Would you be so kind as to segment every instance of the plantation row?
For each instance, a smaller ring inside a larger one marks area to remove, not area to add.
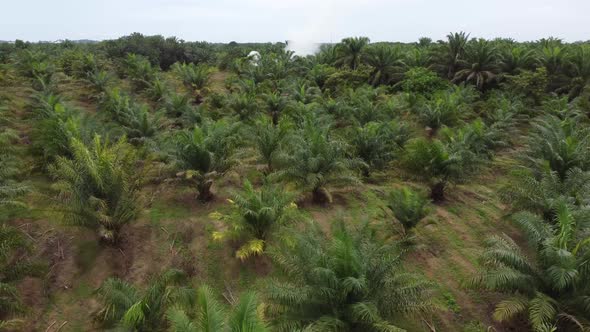
[[[124,230],[139,222],[162,188],[189,188],[199,209],[215,202],[221,207],[209,215],[212,241],[231,249],[239,263],[270,262],[272,269],[261,287],[252,287],[234,298],[194,278],[190,263],[161,267],[159,275],[145,277],[146,283],[133,285],[122,274],[106,279],[91,295],[101,306],[87,315],[96,321],[93,328],[143,331],[397,331],[418,326],[436,330],[441,298],[438,285],[414,269],[408,256],[422,249],[415,229],[434,211],[453,203],[452,192],[493,167],[497,155],[513,157],[509,180],[499,193],[507,207],[506,218],[520,230],[518,239],[499,232],[483,239],[478,270],[463,286],[477,293],[500,293],[488,320],[498,331],[508,328],[537,331],[584,331],[590,328],[589,210],[590,196],[590,44],[567,44],[554,38],[522,44],[509,40],[471,39],[464,33],[455,33],[436,43],[425,37],[415,44],[372,43],[366,38],[348,38],[335,45],[325,45],[314,56],[300,57],[284,49],[284,44],[209,44],[135,35],[95,44],[33,44],[21,42],[0,45],[0,106],[2,110],[0,144],[0,220],[0,330],[32,330],[27,309],[20,298],[19,284],[27,277],[46,278],[51,269],[29,235],[17,223],[38,213],[59,227],[66,225],[92,229],[103,246],[117,247],[125,242]],[[371,190],[384,201],[381,217],[351,220],[345,216],[332,221],[329,231],[313,220],[309,208],[329,209],[342,196]],[[219,194],[236,173],[242,188],[230,188],[231,198]],[[48,211],[38,211],[39,199],[51,202]],[[384,192],[373,186],[398,181]],[[260,51],[260,58],[246,56],[252,50]],[[37,187],[40,178],[51,185]]]

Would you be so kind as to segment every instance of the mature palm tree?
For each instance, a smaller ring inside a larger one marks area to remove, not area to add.
[[[467,45],[464,59],[459,60],[459,65],[461,69],[456,72],[452,81],[459,82],[473,83],[479,90],[483,90],[487,85],[495,80],[498,69],[497,62],[497,54],[495,46],[490,42],[480,38],[478,41],[472,42]]]
[[[182,172],[177,174],[195,185],[198,191],[198,199],[204,202],[211,200],[213,196],[211,189],[215,177],[224,173],[232,166],[235,161],[233,157],[234,151],[237,145],[237,134],[239,123],[229,123],[223,120],[215,122],[206,119],[200,126],[196,126],[192,131],[183,131],[179,133],[173,138],[174,150],[172,154],[178,169]]]
[[[568,74],[571,78],[569,98],[572,99],[580,95],[582,91],[590,82],[590,46],[586,45],[578,45],[570,52],[567,61]]]
[[[267,331],[266,324],[258,311],[258,305],[255,292],[247,292],[242,295],[236,303],[232,303],[232,308],[228,314],[221,303],[217,300],[214,292],[209,286],[203,285],[197,291],[197,296],[195,305],[186,309],[179,306],[173,307],[167,311],[166,316],[169,323],[169,331],[174,332],[260,332]]]
[[[62,214],[66,223],[96,229],[103,240],[112,243],[118,239],[121,228],[127,224],[135,220],[141,209],[139,192],[143,174],[138,170],[136,154],[123,138],[113,145],[96,135],[89,147],[74,137],[71,142],[72,158],[58,157],[56,163],[50,167],[50,173],[56,180],[54,187],[57,192],[56,198],[60,205],[57,210]]]
[[[391,323],[391,319],[408,314],[416,314],[429,309],[430,283],[415,275],[404,272],[401,263],[401,251],[395,244],[383,244],[366,224],[355,228],[347,228],[340,222],[335,224],[331,237],[314,232],[297,233],[293,246],[281,246],[271,254],[276,265],[284,273],[284,277],[271,283],[268,290],[269,302],[268,311],[272,319],[273,326],[278,331],[401,331]]]
[[[390,84],[394,81],[398,81],[402,76],[402,71],[405,65],[403,62],[403,55],[399,49],[394,47],[382,44],[367,47],[366,53],[364,57],[364,61],[368,66],[372,68],[369,83],[374,86]]]
[[[500,68],[502,73],[512,75],[518,74],[520,71],[533,69],[533,68],[538,61],[537,56],[534,49],[529,48],[522,46],[515,46],[513,47],[506,47],[501,50],[499,55],[500,63]]]
[[[483,271],[469,283],[473,286],[480,287],[510,295],[510,297],[498,303],[494,312],[494,318],[499,321],[507,321],[520,316],[528,317],[528,321],[534,331],[586,331],[590,325],[588,306],[590,276],[587,267],[590,252],[587,246],[588,241],[583,236],[584,213],[571,208],[564,201],[556,206],[555,217],[551,225],[542,218],[529,212],[522,212],[513,216],[514,222],[522,229],[530,244],[530,250],[534,251],[534,256],[528,256],[525,249],[519,247],[509,236],[495,236],[486,241],[486,249],[481,257]]]
[[[213,216],[228,222],[228,231],[214,232],[213,237],[218,240],[229,238],[245,242],[236,252],[236,257],[242,260],[254,255],[259,255],[263,253],[270,234],[282,226],[294,221],[297,213],[297,207],[293,201],[295,196],[274,185],[266,183],[257,191],[247,179],[242,192],[236,193],[230,201],[232,205],[232,212],[227,215],[214,214]]]
[[[463,57],[465,52],[465,48],[469,38],[469,35],[464,32],[457,33],[449,33],[447,36],[447,43],[445,43],[443,52],[441,60],[445,67],[445,71],[448,79],[453,79],[460,61]]]
[[[174,305],[188,305],[194,302],[194,290],[185,286],[187,279],[185,273],[179,270],[170,269],[150,281],[146,289],[142,290],[118,278],[110,278],[104,281],[100,287],[95,291],[101,303],[101,308],[96,314],[96,318],[107,328],[118,327],[124,330],[137,331],[150,331],[159,330],[164,327],[166,310]]]
[[[308,124],[293,141],[293,147],[285,152],[284,166],[275,173],[274,177],[294,182],[301,190],[310,190],[313,195],[313,202],[318,203],[331,203],[331,196],[326,186],[358,183],[358,179],[354,174],[354,169],[365,165],[361,160],[346,158],[346,148],[342,142],[331,138],[328,129],[316,127],[312,124]]]
[[[350,69],[355,70],[358,68],[362,61],[363,54],[366,48],[370,41],[370,39],[366,37],[350,37],[342,40],[340,44],[337,45],[337,52],[338,56],[336,62],[337,65],[350,68]]]

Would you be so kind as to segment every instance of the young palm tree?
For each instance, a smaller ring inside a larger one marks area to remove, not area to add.
[[[457,146],[445,144],[438,140],[430,140],[422,138],[411,140],[406,146],[406,154],[403,163],[408,172],[418,178],[428,182],[430,187],[430,198],[435,202],[440,202],[445,200],[445,190],[449,182],[455,182],[463,179],[473,171],[479,160],[471,151],[465,149],[461,146]]]
[[[146,142],[154,139],[158,131],[157,119],[152,119],[146,106],[134,103],[129,96],[122,94],[118,89],[114,89],[107,92],[101,104],[103,110],[109,113],[111,119],[120,124],[131,143],[138,144]]]
[[[277,158],[281,157],[282,147],[286,139],[291,133],[291,129],[288,123],[283,121],[276,127],[273,122],[265,120],[267,118],[262,118],[255,123],[252,130],[252,141],[259,157],[259,160],[266,165],[266,172],[268,173],[272,172],[274,168],[273,165],[277,163]]]
[[[173,71],[179,76],[184,84],[191,92],[195,94],[195,99],[197,103],[200,103],[204,92],[207,87],[212,71],[208,66],[202,65],[195,65],[194,63],[184,64],[177,63],[172,66]]]
[[[390,192],[387,198],[387,207],[402,227],[402,234],[407,235],[428,213],[428,199],[417,192],[407,187],[402,187],[404,188],[394,190]]]
[[[76,112],[72,109],[63,105],[59,96],[51,94],[40,94],[36,96],[37,101],[33,107],[33,111],[34,115],[31,136],[32,143],[31,147],[34,155],[41,157],[41,161],[44,167],[48,166],[59,156],[70,156],[70,142],[72,138],[80,138],[81,132],[78,118]]]
[[[550,170],[555,171],[561,179],[565,178],[569,170],[573,168],[579,168],[584,171],[590,169],[590,130],[584,126],[579,124],[577,120],[573,118],[560,119],[552,115],[537,120],[533,125],[533,132],[529,135],[528,150],[526,155],[530,164],[537,169],[542,169],[548,166]]]
[[[233,209],[232,213],[228,215],[213,215],[227,222],[229,227],[227,231],[214,233],[214,238],[220,240],[226,238],[230,238],[238,240],[245,243],[236,251],[236,257],[242,260],[254,255],[259,255],[263,253],[265,246],[270,234],[278,228],[294,221],[296,217],[297,210],[297,206],[293,203],[294,195],[288,193],[278,186],[265,183],[260,190],[256,190],[246,179],[242,193],[236,193],[230,201]]]
[[[32,244],[21,230],[15,227],[9,225],[4,222],[0,222],[0,245],[2,249],[0,253],[0,327],[4,324],[14,323],[17,321],[10,318],[17,314],[22,313],[25,308],[20,298],[18,290],[16,286],[18,281],[22,280],[25,277],[42,277],[46,271],[45,267],[31,258]]]
[[[164,328],[166,310],[174,305],[183,305],[187,306],[195,302],[193,293],[193,289],[183,286],[187,281],[185,273],[171,268],[149,282],[148,287],[144,290],[140,290],[128,283],[118,278],[109,278],[95,291],[102,305],[101,309],[96,313],[96,317],[106,328],[118,327],[124,330],[137,331],[154,331]]]
[[[363,170],[365,176],[370,176],[371,169],[382,169],[391,161],[396,158],[398,154],[403,148],[406,142],[409,138],[409,131],[405,123],[397,122],[370,122],[361,127],[353,128],[350,138],[350,142],[355,156],[363,160],[368,165]]]
[[[337,57],[336,64],[339,66],[348,67],[353,70],[356,70],[361,63],[364,51],[366,47],[370,42],[369,38],[365,37],[352,37],[343,39],[340,44],[337,45]]]
[[[386,45],[381,44],[373,46],[367,48],[365,58],[364,56],[364,61],[368,66],[372,68],[369,83],[374,86],[390,84],[395,81],[399,81],[402,76],[402,71],[405,66],[403,62],[403,55],[399,49]]]
[[[127,224],[135,220],[141,209],[139,194],[143,172],[137,170],[136,157],[134,150],[122,139],[113,144],[96,136],[90,145],[86,146],[76,138],[71,139],[71,158],[58,157],[56,163],[50,167],[50,173],[56,180],[54,187],[57,192],[56,200],[62,205],[57,209],[63,216],[66,223],[96,229],[102,240],[112,243],[118,239],[121,228]]]
[[[439,129],[444,126],[452,126],[458,123],[463,114],[467,109],[469,100],[464,98],[460,90],[453,91],[440,91],[435,93],[428,99],[425,102],[418,104],[415,111],[421,123],[428,128],[430,137],[434,137]]]
[[[563,179],[554,171],[548,170],[544,170],[539,174],[529,169],[518,170],[513,173],[513,179],[510,184],[503,188],[501,192],[504,201],[511,204],[514,209],[527,210],[542,215],[549,223],[554,217],[554,212],[558,203],[564,201],[575,206],[583,206],[588,205],[590,194],[590,172],[580,170],[579,168],[573,168],[568,170],[566,175]]]
[[[499,321],[508,321],[517,317],[528,317],[528,321],[534,331],[555,331],[559,330],[576,331],[586,331],[590,325],[588,318],[589,274],[586,266],[590,255],[587,245],[588,241],[581,237],[581,230],[584,214],[569,207],[564,201],[556,206],[555,217],[552,224],[548,224],[543,218],[528,212],[517,213],[512,218],[522,230],[529,241],[530,247],[534,252],[534,256],[529,256],[508,236],[495,236],[486,241],[486,249],[481,258],[483,271],[470,282],[471,286],[497,291],[511,296],[497,304],[493,317]]]
[[[329,203],[333,200],[326,186],[358,183],[358,179],[354,174],[354,170],[365,165],[361,160],[347,158],[345,153],[346,149],[342,142],[332,139],[327,129],[307,125],[301,132],[300,136],[293,142],[292,151],[285,151],[284,166],[273,175],[277,178],[294,182],[301,190],[310,190],[313,195],[313,202],[318,203]]]
[[[198,193],[198,199],[204,202],[211,200],[213,196],[211,189],[215,177],[224,173],[234,164],[233,153],[237,145],[237,131],[240,123],[229,123],[222,120],[215,122],[208,120],[203,122],[200,126],[196,126],[192,131],[184,131],[177,134],[173,139],[174,148],[173,155],[178,168],[182,171],[178,174],[188,180],[196,186]]]
[[[156,79],[157,75],[156,69],[152,67],[152,65],[148,59],[140,55],[129,53],[124,60],[124,70],[126,74],[132,81],[137,89],[142,90],[148,87],[150,83]]]
[[[466,49],[465,58],[459,61],[462,68],[456,72],[452,81],[459,82],[473,83],[480,91],[496,79],[497,68],[497,61],[496,50],[493,44],[483,39],[479,39],[478,41],[469,43]]]
[[[337,223],[331,238],[314,232],[299,233],[296,237],[293,246],[282,246],[272,253],[275,264],[284,274],[284,278],[272,282],[268,289],[269,306],[268,311],[274,327],[277,331],[395,331],[402,330],[392,324],[390,320],[401,315],[420,313],[430,307],[429,298],[431,287],[430,283],[414,275],[402,271],[400,250],[395,245],[383,244],[375,237],[375,233],[365,225],[357,228],[346,228],[343,223]]]
[[[169,322],[169,331],[174,332],[260,332],[268,331],[266,325],[258,311],[258,305],[255,292],[248,292],[242,295],[236,303],[232,303],[231,311],[228,313],[218,301],[212,289],[204,284],[197,291],[196,305],[189,309],[185,309],[181,307],[173,307],[167,311],[166,317]]]
[[[19,200],[20,196],[27,192],[28,188],[24,185],[15,180],[21,171],[19,167],[19,161],[15,155],[15,147],[18,137],[14,131],[6,130],[0,134],[0,207],[13,206],[24,206],[23,202]]]
[[[288,99],[284,97],[277,93],[270,93],[268,94],[263,94],[262,97],[268,113],[272,120],[273,125],[276,126],[279,124],[279,120],[281,115],[286,109],[288,105]]]

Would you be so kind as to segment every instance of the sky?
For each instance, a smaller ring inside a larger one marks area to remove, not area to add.
[[[22,39],[27,41],[70,39],[112,39],[135,32],[173,36],[189,41],[230,42],[273,42],[289,40],[311,42],[335,42],[350,36],[367,36],[373,41],[393,41],[412,42],[426,35],[434,40],[443,39],[448,32],[467,31],[474,37],[508,37],[521,41],[532,40],[552,36],[569,41],[590,40],[590,0],[344,0],[4,0],[2,4],[2,18],[0,22],[0,40]]]

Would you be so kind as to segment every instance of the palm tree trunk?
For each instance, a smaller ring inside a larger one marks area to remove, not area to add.
[[[440,181],[431,186],[430,197],[433,201],[435,203],[439,203],[444,201],[445,199],[444,194],[444,190],[446,186],[446,184],[444,181]]]
[[[314,189],[312,193],[312,197],[313,203],[322,205],[331,203],[332,199],[330,194],[326,189],[322,187],[319,187]]]
[[[211,187],[213,183],[213,180],[209,179],[202,182],[199,182],[197,186],[198,192],[198,200],[202,202],[207,202],[212,200],[213,198],[213,194],[211,191]]]

